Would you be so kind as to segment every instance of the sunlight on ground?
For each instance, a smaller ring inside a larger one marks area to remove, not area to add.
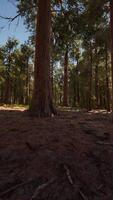
[[[78,109],[70,107],[60,107],[59,105],[58,109],[59,111],[74,112],[89,112],[87,113],[92,114],[103,113],[101,114],[111,113],[111,111],[109,112],[106,110],[101,109],[88,111],[87,109]],[[20,105],[14,104],[16,105],[7,105],[5,104],[0,106],[0,110],[10,110],[8,111],[13,110],[24,111],[28,109],[28,106]]]
[[[27,106],[19,105],[2,105],[4,106],[0,106],[0,110],[10,110],[8,111],[13,110],[25,111],[28,107]]]
[[[62,111],[71,112],[69,111],[74,112],[76,112],[74,111],[79,112],[81,109],[71,107],[59,106],[58,109]]]
[[[104,114],[108,113],[111,113],[111,111],[109,112],[106,110],[99,109],[97,110],[92,110],[88,112],[89,114],[96,113],[104,113],[102,114],[106,113]]]

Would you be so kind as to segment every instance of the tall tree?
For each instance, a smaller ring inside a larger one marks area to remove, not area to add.
[[[63,87],[64,85],[63,94],[63,106],[68,106],[68,48],[65,53],[64,64],[64,84]]]
[[[34,114],[41,117],[50,116],[55,113],[53,106],[52,97],[51,81],[50,74],[50,41],[51,21],[51,0],[39,0],[38,3],[37,21],[36,36],[35,56],[35,62],[34,81],[34,89],[32,101],[31,106],[31,108],[30,108],[33,113]]]
[[[110,0],[110,17],[111,31],[111,61],[112,75],[112,113],[113,111],[113,0]]]
[[[14,50],[17,48],[18,42],[19,41],[14,38],[9,38],[4,47],[4,63],[6,67],[6,72],[5,85],[5,89],[4,102],[8,104],[9,103],[11,103],[11,92],[12,84],[11,75],[13,68],[13,56]]]

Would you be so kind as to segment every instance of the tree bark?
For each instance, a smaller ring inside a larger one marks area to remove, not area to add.
[[[4,102],[6,104],[10,104],[10,78],[8,76],[5,82],[5,89]]]
[[[110,20],[111,34],[111,64],[112,78],[112,115],[113,115],[113,0],[110,0]],[[113,120],[113,116],[112,116],[112,120]]]
[[[64,86],[63,91],[63,106],[68,106],[68,50],[66,50],[64,58],[64,83],[63,88]]]
[[[107,111],[110,111],[110,97],[109,84],[109,76],[108,72],[109,74],[108,69],[108,53],[107,44],[107,40],[105,43],[105,65],[106,79],[106,107]]]
[[[79,72],[78,67],[79,63],[79,59],[77,59],[77,64],[76,75],[77,79],[76,86],[76,96],[77,94],[76,98],[77,102],[76,100],[77,103],[77,107],[79,105],[80,101],[79,87]]]
[[[51,19],[51,0],[39,0],[38,3],[38,13],[37,20],[36,39],[35,59],[34,84],[34,89],[32,101],[31,106],[31,110],[32,114],[40,117],[51,116],[52,114],[56,114],[56,113],[53,106],[52,97],[51,85],[50,68],[50,39]]]
[[[98,57],[97,46],[95,50],[96,60],[95,73],[95,92],[96,104],[96,108],[100,107],[99,106],[99,77],[98,68],[99,62]]]
[[[91,110],[92,108],[92,75],[93,65],[92,67],[93,63],[93,59],[92,56],[93,58],[92,53],[92,45],[90,40],[90,47],[89,52],[90,50],[90,56],[89,54],[90,58],[90,74],[89,87],[89,98],[88,109]]]

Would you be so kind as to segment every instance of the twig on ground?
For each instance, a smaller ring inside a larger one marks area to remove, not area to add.
[[[83,200],[88,200],[88,199],[80,189],[79,192],[79,193]]]
[[[70,184],[73,185],[74,185],[74,183],[72,179],[70,171],[67,165],[64,165],[64,168],[66,172],[66,175]]]
[[[101,189],[103,186],[103,184],[102,184],[98,186],[97,190],[101,190]]]
[[[70,171],[67,165],[64,165],[64,169],[66,170],[66,174],[69,182],[74,188],[75,186],[75,185],[72,179]],[[79,193],[83,200],[88,200],[88,199],[80,189],[79,192]]]
[[[30,200],[31,200],[35,199],[38,195],[40,191],[44,189],[55,181],[55,178],[54,178],[49,181],[37,187],[35,191]]]
[[[0,197],[2,197],[11,192],[19,188],[19,187],[29,184],[32,180],[33,182],[32,178],[31,180],[18,184],[8,189],[0,194]]]

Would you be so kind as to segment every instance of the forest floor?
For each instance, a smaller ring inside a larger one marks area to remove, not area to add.
[[[0,107],[0,200],[56,200],[113,200],[113,125],[111,121],[111,114],[104,111],[94,111],[90,112],[76,111],[60,111],[59,116],[50,118],[40,119],[28,115],[24,108],[12,108]]]

